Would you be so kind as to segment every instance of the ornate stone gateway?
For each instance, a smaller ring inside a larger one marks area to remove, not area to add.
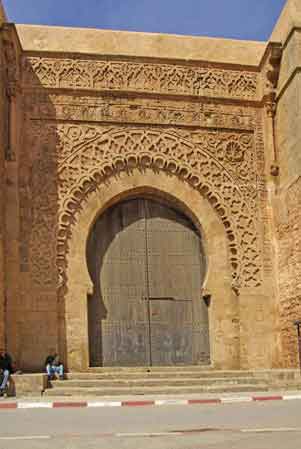
[[[96,223],[91,233],[88,245],[88,261],[91,277],[94,283],[94,293],[89,302],[89,320],[90,360],[92,365],[165,365],[203,363],[209,363],[208,311],[200,293],[205,272],[205,262],[200,235],[188,218],[181,213],[161,203],[149,199],[137,198],[120,203],[106,211]]]
[[[298,111],[294,105],[296,96],[292,89],[296,79],[291,45],[298,45],[297,30],[290,32],[287,43],[281,48],[279,35],[270,43],[92,30],[18,26],[4,23],[0,31],[0,58],[6,70],[0,75],[0,121],[3,125],[0,161],[0,220],[0,340],[15,357],[19,367],[28,370],[41,370],[46,352],[58,351],[69,371],[86,371],[89,366],[209,363],[209,334],[211,366],[218,369],[245,369],[295,366],[296,361],[295,332],[291,324],[300,311],[300,266],[298,252],[300,236],[300,167],[297,148]],[[206,308],[202,295],[210,296],[210,308]],[[284,17],[295,17],[295,8]]]

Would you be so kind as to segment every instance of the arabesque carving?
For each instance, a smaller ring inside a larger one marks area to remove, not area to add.
[[[211,67],[207,65],[203,67],[191,65],[187,65],[160,63],[117,61],[71,58],[55,58],[23,57],[23,88],[34,87],[77,89],[144,92],[148,93],[199,96],[214,96],[244,99],[257,99],[259,90],[259,74],[252,71],[233,70]]]
[[[34,93],[34,102],[32,96],[26,97],[24,106],[28,117],[41,120],[46,119],[99,122],[120,123],[133,123],[187,126],[213,128],[225,128],[247,130],[254,130],[256,117],[254,112],[251,108],[234,105],[221,105],[213,103],[190,102],[169,100],[157,100],[140,98],[130,99],[126,97],[119,98],[104,96],[100,97],[60,95],[56,94],[48,95],[41,93]]]
[[[245,287],[258,287],[261,283],[261,261],[256,230],[256,217],[254,187],[253,137],[251,133],[199,131],[197,139],[195,135],[189,139],[181,137],[181,133],[173,129],[168,130],[131,127],[114,128],[114,127],[63,124],[57,125],[53,124],[41,125],[42,135],[33,137],[32,144],[44,147],[58,133],[58,142],[53,146],[57,150],[59,195],[58,264],[60,275],[59,285],[65,288],[68,244],[77,213],[83,206],[89,194],[102,186],[123,171],[130,173],[135,169],[151,168],[156,171],[162,170],[187,182],[210,202],[222,220],[226,229],[229,241],[230,255],[234,288]],[[249,197],[244,193],[249,190]]]

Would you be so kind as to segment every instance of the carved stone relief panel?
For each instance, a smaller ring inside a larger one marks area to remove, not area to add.
[[[261,260],[257,228],[255,176],[254,147],[253,133],[233,131],[229,132],[201,130],[194,132],[170,128],[165,128],[100,126],[35,122],[36,127],[40,124],[40,136],[34,139],[33,146],[38,145],[43,148],[49,138],[57,139],[56,145],[50,145],[56,148],[57,156],[59,219],[58,242],[58,265],[61,277],[61,286],[65,281],[65,270],[69,236],[72,231],[72,226],[76,221],[76,213],[82,206],[89,193],[99,188],[113,177],[118,178],[118,173],[125,170],[129,172],[137,168],[143,171],[146,166],[156,170],[163,170],[172,175],[177,176],[199,191],[201,195],[206,196],[219,215],[225,226],[229,240],[233,281],[234,288],[243,287],[257,287],[261,285]],[[51,189],[47,189],[51,198]]]
[[[261,125],[263,118],[263,114],[261,110],[258,110],[256,120],[255,136],[256,160],[256,188],[257,196],[258,230],[259,235],[262,237],[262,251],[264,271],[264,277],[267,283],[271,282],[270,280],[272,277],[272,282],[275,282],[274,276],[274,257],[271,243],[272,237],[272,226],[273,218],[269,207],[268,206],[269,201],[268,198],[268,192],[265,174],[265,169],[266,163],[264,155],[264,142],[265,138],[262,126]]]
[[[56,248],[58,216],[58,190],[57,175],[56,130],[52,128],[41,128],[39,123],[32,121],[27,121],[24,146],[28,151],[22,151],[19,171],[20,193],[20,216],[21,248],[21,271],[30,271],[33,286],[40,287],[43,291],[56,289],[57,284],[56,263]],[[30,270],[28,265],[30,262]]]
[[[141,62],[136,62],[120,60],[113,61],[83,58],[70,58],[25,56],[23,60],[23,84],[25,88],[32,87],[38,87],[76,89],[103,90],[121,91],[194,96],[216,96],[226,98],[235,98],[251,100],[258,99],[260,90],[259,86],[260,78],[257,72],[249,70],[223,68],[210,66],[206,64],[201,65]]]
[[[36,92],[25,97],[25,107],[28,117],[35,119],[49,119],[96,122],[135,123],[201,127],[251,130],[255,129],[256,116],[254,108],[231,105],[223,105],[209,102],[203,103],[198,101],[190,102],[166,100],[159,100],[138,98],[132,99],[125,97],[110,97],[106,96],[98,97],[54,94],[48,95]]]

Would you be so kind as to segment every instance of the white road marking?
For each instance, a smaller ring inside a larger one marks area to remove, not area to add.
[[[188,404],[188,400],[178,400],[174,399],[176,400],[155,400],[155,405],[186,405]]]
[[[121,401],[108,401],[100,402],[90,401],[92,402],[87,402],[87,406],[90,407],[106,407],[104,406],[115,407],[120,406],[122,405]]]
[[[51,402],[18,402],[18,404],[17,408],[20,409],[24,409],[41,408],[51,408],[53,407],[53,403]]]
[[[0,437],[0,440],[27,440],[44,439],[51,439],[51,436],[47,435],[42,435],[38,436],[38,435],[36,436],[22,436]]]
[[[107,403],[105,402],[87,402],[87,407],[103,407],[107,406]]]
[[[299,400],[301,399],[301,395],[300,394],[298,395],[285,395],[283,396],[283,400]]]
[[[223,397],[225,398],[221,398],[221,402],[224,403],[234,403],[247,402],[251,402],[253,401],[252,397]]]

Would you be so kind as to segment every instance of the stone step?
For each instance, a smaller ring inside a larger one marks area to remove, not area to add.
[[[55,388],[47,389],[44,394],[46,396],[69,396],[84,397],[130,395],[161,395],[194,394],[209,393],[242,392],[267,391],[267,387],[266,384],[257,384],[256,386],[247,384],[233,385],[219,384],[221,385],[201,386],[182,386],[146,387],[115,387],[93,388],[68,387],[67,385],[63,388]]]
[[[44,394],[51,396],[93,396],[165,394],[207,393],[238,392],[259,391],[297,389],[301,389],[301,378],[298,370],[219,370],[205,369],[198,367],[179,367],[137,367],[115,369],[110,367],[91,369],[87,372],[79,372],[67,373],[65,381],[53,381],[51,387]]]
[[[150,371],[153,372],[158,371],[162,372],[177,371],[179,370],[184,371],[214,371],[213,367],[209,365],[173,365],[171,366],[142,366],[116,367],[112,366],[108,367],[92,367],[88,368],[87,372],[95,373],[112,372],[112,373],[117,372],[146,372]]]
[[[86,372],[89,373],[96,373],[137,372],[178,372],[176,371],[187,372],[185,371],[193,372],[210,373],[215,372],[238,373],[244,372],[245,373],[296,373],[300,375],[300,370],[296,369],[245,369],[247,370],[239,369],[229,369],[225,370],[215,369],[213,367],[206,365],[174,365],[170,366],[146,366],[114,367],[89,367]]]
[[[151,371],[141,370],[137,371],[132,369],[117,371],[116,370],[112,371],[104,367],[102,371],[90,372],[73,372],[66,374],[67,379],[74,380],[89,380],[93,379],[98,380],[115,379],[119,380],[126,379],[141,379],[142,377],[147,379],[156,378],[164,379],[187,378],[191,379],[222,378],[249,378],[264,379],[270,381],[275,379],[291,381],[289,380],[301,379],[300,374],[297,370],[260,370],[256,371],[244,370],[230,370],[224,371],[212,370],[208,371],[198,370],[182,370],[182,366],[179,370],[166,370],[160,371],[151,369]]]
[[[82,388],[101,388],[122,386],[132,388],[140,387],[163,386],[184,386],[188,385],[193,386],[200,386],[200,387],[208,385],[225,384],[229,385],[242,384],[254,385],[266,383],[265,379],[252,377],[251,378],[241,377],[233,378],[235,377],[227,378],[206,378],[202,379],[182,378],[147,378],[134,379],[91,379],[87,380],[87,379],[82,380],[76,379],[61,381],[53,381],[51,385],[55,388],[67,388],[71,387],[73,388],[77,387]]]
[[[225,379],[230,378],[243,378],[248,377],[259,378],[265,378],[265,375],[257,375],[253,373],[245,372],[239,372],[237,375],[230,372],[206,372],[202,373],[198,372],[179,371],[177,372],[132,372],[124,373],[126,372],[116,373],[67,373],[65,378],[72,380],[101,380],[138,379],[143,379],[141,378],[149,379],[153,378],[160,379],[180,378],[191,379],[200,379],[223,378]]]

